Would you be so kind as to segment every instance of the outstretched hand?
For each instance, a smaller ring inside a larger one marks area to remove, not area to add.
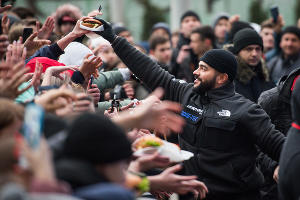
[[[50,40],[38,39],[34,39],[37,37],[38,33],[39,32],[36,32],[34,33],[28,37],[28,38],[24,43],[24,47],[26,47],[27,51],[27,57],[29,57],[33,55],[36,51],[45,45],[50,45],[51,43],[51,41]]]
[[[102,36],[105,39],[111,43],[113,42],[116,37],[116,36],[113,30],[111,25],[109,25],[111,24],[102,19],[99,19],[95,17],[95,19],[100,20],[104,27],[104,31],[95,32],[97,33],[97,34]]]
[[[55,22],[54,18],[52,16],[48,16],[46,20],[41,29],[40,27],[40,23],[38,20],[36,23],[36,27],[38,34],[39,35],[37,35],[39,39],[48,39],[53,31],[54,30]]]

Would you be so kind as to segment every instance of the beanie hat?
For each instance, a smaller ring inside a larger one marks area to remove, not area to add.
[[[232,43],[234,37],[237,32],[245,28],[249,28],[253,29],[249,23],[248,22],[240,21],[235,21],[232,25],[232,27],[229,33],[228,34],[227,39],[227,43]]]
[[[186,11],[181,17],[180,20],[181,23],[184,19],[185,18],[190,16],[194,17],[199,21],[201,21],[199,15],[195,12],[191,10]]]
[[[242,49],[249,45],[253,45],[255,44],[261,46],[262,50],[263,48],[263,43],[262,39],[259,35],[255,30],[248,28],[246,28],[241,30],[236,33],[233,39],[233,43],[234,47],[233,49],[235,54],[239,53]]]
[[[47,69],[48,68],[54,66],[64,66],[66,65],[55,60],[51,59],[47,57],[36,57],[32,59],[26,64],[26,67],[30,68],[29,74],[30,73],[34,73],[35,71],[36,62],[37,62],[41,63],[43,67],[42,72],[44,73]],[[69,72],[71,77],[74,71],[72,70],[65,70]]]
[[[236,75],[237,71],[237,62],[234,55],[228,51],[221,49],[213,49],[208,51],[200,58],[201,59],[199,60],[204,62],[219,72],[228,74],[229,80],[233,81]]]
[[[114,28],[113,26],[114,33],[117,35],[119,35],[121,32],[128,31],[128,29],[126,27],[122,26],[115,26]]]
[[[282,32],[281,36],[282,36],[287,33],[290,33],[295,34],[300,40],[300,29],[298,27],[294,26],[289,26],[285,28]]]
[[[151,30],[151,35],[155,30],[159,29],[163,29],[167,32],[171,39],[171,32],[169,27],[168,24],[167,24],[163,22],[159,22],[159,23],[154,24]]]
[[[221,19],[224,19],[229,20],[229,16],[230,17],[227,13],[221,13],[219,14],[215,17],[215,18],[212,25],[213,30],[215,27]]]
[[[64,144],[64,152],[66,156],[73,158],[82,160],[94,164],[100,164],[111,163],[119,161],[124,159],[128,159],[132,154],[131,145],[124,131],[119,127],[115,124],[108,118],[103,115],[90,113],[85,113],[80,116],[74,120],[69,129],[67,137]]]

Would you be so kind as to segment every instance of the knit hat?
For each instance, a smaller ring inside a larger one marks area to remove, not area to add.
[[[237,32],[245,28],[249,28],[253,29],[249,23],[248,22],[240,21],[235,21],[232,25],[232,27],[228,34],[227,39],[226,38],[227,43],[232,43],[234,37]]]
[[[219,14],[215,17],[215,18],[212,25],[213,30],[215,27],[221,19],[224,19],[229,20],[229,16],[230,17],[227,13],[221,13]]]
[[[119,161],[124,159],[128,159],[132,154],[131,145],[124,131],[110,120],[110,119],[104,116],[99,114],[85,113],[80,116],[74,120],[70,127],[64,146],[64,152],[66,156],[73,158],[82,160],[94,164],[98,164],[111,163]]]
[[[237,62],[234,55],[228,51],[221,49],[213,49],[208,51],[200,58],[201,59],[199,60],[204,62],[219,72],[228,74],[229,80],[233,81],[236,75],[237,71]]]
[[[282,32],[281,36],[282,36],[287,33],[290,33],[295,34],[300,40],[300,29],[298,27],[294,26],[289,26],[285,28]]]
[[[233,49],[235,54],[239,53],[242,49],[249,45],[253,45],[255,44],[261,46],[262,50],[263,48],[263,43],[262,39],[259,35],[255,30],[248,28],[246,28],[241,30],[236,33],[233,39],[234,49]]]
[[[157,23],[153,25],[151,31],[151,35],[155,30],[159,29],[163,29],[167,32],[171,39],[171,32],[169,27],[168,24],[167,24],[163,22],[158,22],[160,23]]]
[[[184,19],[185,18],[190,16],[194,17],[199,21],[201,22],[201,20],[198,14],[195,12],[191,10],[186,11],[181,17],[180,20],[181,24]]]

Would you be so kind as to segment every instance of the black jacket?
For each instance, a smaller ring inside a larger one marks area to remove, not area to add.
[[[258,104],[262,106],[262,107],[270,117],[276,129],[280,131],[286,135],[290,127],[291,121],[292,123],[291,112],[291,106],[290,102],[291,96],[291,89],[295,78],[299,75],[300,75],[300,68],[298,68],[292,72],[287,76],[282,77],[280,81],[279,82],[278,86],[266,91],[261,94],[258,100]]]
[[[238,66],[237,75],[234,82],[235,82],[235,86],[236,92],[237,92],[247,98],[256,103],[260,95],[263,91],[268,90],[274,87],[275,85],[269,78],[268,70],[263,60],[256,66],[253,68],[246,64],[242,59],[237,56]]]
[[[255,144],[259,146],[261,150],[269,154],[273,159],[278,160],[284,140],[284,136],[274,128],[268,116],[259,106],[235,92],[233,83],[230,83],[220,88],[209,91],[206,95],[200,95],[193,91],[193,84],[184,83],[176,79],[167,72],[163,70],[154,62],[148,57],[138,51],[128,43],[125,39],[119,37],[111,44],[116,53],[130,70],[146,84],[152,89],[162,86],[165,90],[165,98],[170,100],[179,102],[186,107],[181,114],[186,119],[187,123],[179,138],[180,145],[182,149],[193,152],[196,155],[188,161],[184,162],[184,166],[187,174],[196,174],[200,180],[204,182],[208,187],[210,194],[220,195],[227,194],[236,194],[258,189],[259,185],[263,182],[263,178],[261,174],[255,167],[255,159],[257,155]]]
[[[283,148],[280,160],[279,181],[279,195],[282,200],[299,200],[300,194],[299,186],[300,184],[299,174],[300,162],[300,79],[297,79],[295,88],[294,88],[291,100],[292,116],[293,123],[291,128],[289,129],[286,143]]]

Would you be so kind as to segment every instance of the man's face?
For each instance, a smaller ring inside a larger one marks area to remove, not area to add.
[[[190,46],[192,49],[194,53],[194,54],[198,55],[202,55],[204,52],[208,50],[208,48],[204,41],[201,37],[200,34],[196,33],[192,33],[190,39],[191,39]]]
[[[112,47],[107,45],[104,45],[96,52],[95,53],[96,56],[100,56],[103,61],[107,64],[109,68],[111,67],[115,67],[115,66],[118,62],[118,57],[115,53]]]
[[[263,41],[264,49],[267,51],[274,48],[274,38],[273,33],[274,35],[274,30],[271,28],[265,27],[267,28],[262,29],[260,33],[260,37],[261,36]]]
[[[194,87],[194,91],[198,92],[203,93],[210,90],[215,88],[216,86],[216,81],[218,74],[218,72],[213,68],[209,66],[209,65],[202,61],[201,62],[200,60],[198,69],[193,72],[194,78],[195,76]]]
[[[72,31],[75,26],[75,24],[70,22],[66,22],[64,23],[60,26],[61,32],[65,35],[66,35]]]
[[[280,44],[281,49],[283,50],[284,56],[288,57],[291,56],[298,54],[300,50],[300,40],[295,34],[291,33],[287,33],[282,36]]]
[[[193,29],[197,27],[200,27],[201,25],[200,21],[198,21],[196,17],[190,16],[186,17],[185,17],[181,23],[181,32],[183,33],[185,37],[189,37]]]
[[[261,59],[262,55],[262,50],[261,46],[257,45],[248,45],[239,52],[238,55],[242,60],[250,66],[257,66],[259,63]]]
[[[124,31],[120,33],[119,32],[119,36],[124,37],[129,43],[133,44],[134,42],[134,40],[130,32],[128,31]]]
[[[220,40],[224,40],[225,38],[226,32],[228,31],[229,25],[229,21],[226,19],[220,19],[216,25],[214,31],[216,37]]]
[[[171,49],[171,45],[169,41],[167,42],[162,44],[158,44],[154,50],[153,51],[153,55],[157,60],[159,63],[168,64],[170,63],[171,57],[171,53],[172,53]]]

